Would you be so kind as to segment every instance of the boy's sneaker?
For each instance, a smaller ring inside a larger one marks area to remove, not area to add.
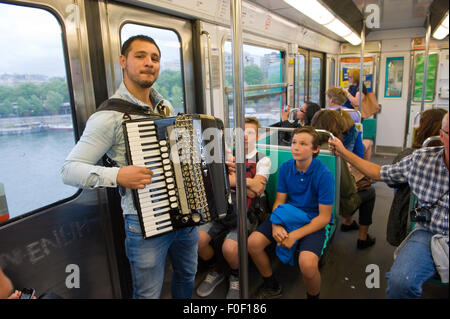
[[[275,288],[271,288],[267,287],[263,284],[264,285],[260,286],[255,296],[256,299],[277,299],[281,297],[282,295],[282,287],[279,283],[278,286]]]
[[[201,284],[198,287],[196,291],[197,295],[201,297],[205,297],[210,295],[214,290],[216,286],[220,284],[224,279],[226,274],[222,273],[219,274],[219,273],[212,269],[210,270],[209,270],[205,278]]]
[[[240,294],[239,277],[238,277],[234,275],[230,275],[229,282],[229,289],[226,296],[226,299],[238,299],[240,298]]]

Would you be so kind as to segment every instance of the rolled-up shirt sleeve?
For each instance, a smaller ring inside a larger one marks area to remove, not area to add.
[[[271,161],[269,157],[267,156],[265,157],[264,157],[257,162],[256,172],[255,175],[260,175],[266,178],[266,180],[268,180],[271,172]]]
[[[409,174],[414,163],[413,160],[413,153],[400,161],[394,164],[389,165],[385,165],[381,167],[380,174],[382,180],[389,185],[394,185],[403,183],[407,183],[409,178]]]
[[[114,143],[116,139],[117,131],[117,125],[114,119],[114,112],[98,112],[91,116],[86,125],[85,131],[78,142],[69,154],[63,164],[61,171],[61,176],[64,183],[73,186],[80,188],[117,187],[117,176],[119,169],[118,167],[105,167],[97,164]]]

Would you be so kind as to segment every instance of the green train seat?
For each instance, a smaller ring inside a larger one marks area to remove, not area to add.
[[[375,141],[376,135],[376,119],[372,118],[367,118],[369,119],[364,119],[362,120],[363,132],[363,139],[370,139]]]

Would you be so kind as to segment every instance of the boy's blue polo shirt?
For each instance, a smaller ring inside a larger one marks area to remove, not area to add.
[[[334,191],[335,182],[333,176],[326,166],[317,159],[313,158],[311,163],[306,172],[301,172],[296,169],[294,158],[282,164],[279,169],[278,179],[277,192],[288,194],[287,204],[288,203],[307,212],[311,219],[319,215],[318,204],[327,205],[333,205],[334,201]]]

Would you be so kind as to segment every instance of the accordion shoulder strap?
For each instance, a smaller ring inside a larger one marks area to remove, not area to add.
[[[164,117],[161,115],[145,109],[139,105],[132,103],[122,99],[116,98],[112,98],[107,100],[106,100],[97,108],[96,112],[105,111],[115,111],[119,112],[124,113],[123,117],[123,121],[131,120],[131,115],[141,115],[146,116],[153,119],[160,119]],[[105,167],[118,167],[117,163],[105,154],[103,157],[103,163]]]
[[[150,110],[145,109],[139,105],[132,103],[122,99],[116,98],[112,98],[107,100],[106,100],[97,108],[96,112],[103,111],[115,111],[119,112],[124,113],[124,120],[131,119],[130,115],[141,115],[146,116],[152,118],[159,119],[163,118],[163,116]]]

